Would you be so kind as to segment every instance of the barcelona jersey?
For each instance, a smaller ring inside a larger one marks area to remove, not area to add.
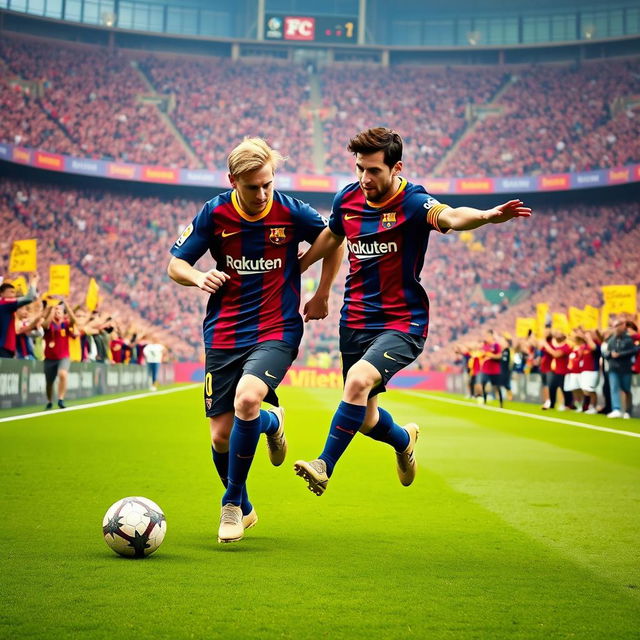
[[[252,216],[242,210],[235,191],[228,191],[209,200],[171,248],[171,254],[193,265],[208,250],[216,262],[216,268],[231,276],[209,299],[203,327],[205,347],[222,349],[248,347],[267,340],[281,340],[297,349],[304,329],[299,312],[300,292],[300,276],[298,248],[300,242],[313,243],[327,222],[309,205],[277,191],[262,213]]]
[[[440,231],[437,220],[438,216],[447,206],[440,203],[428,194],[422,186],[411,184],[402,177],[400,186],[394,195],[385,201],[378,203],[369,202],[357,182],[347,186],[335,196],[329,224],[330,229],[335,235],[346,236],[350,269],[346,280],[344,302],[341,313],[341,326],[358,329],[395,330],[423,337],[427,337],[429,317],[429,299],[420,282],[420,273],[422,269],[430,232],[434,230]]]

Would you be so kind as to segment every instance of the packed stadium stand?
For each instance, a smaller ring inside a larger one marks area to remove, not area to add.
[[[321,67],[262,59],[257,74],[255,61],[117,49],[8,34],[0,40],[0,142],[82,157],[178,168],[224,169],[228,151],[245,135],[260,135],[287,156],[284,172],[351,174],[353,161],[346,149],[347,140],[362,128],[384,124],[398,129],[405,141],[405,173],[408,177],[511,176],[610,168],[640,161],[640,59],[600,60],[576,64],[456,67],[408,65],[390,67],[332,64]],[[599,303],[599,286],[616,279],[640,284],[637,252],[640,203],[627,195],[608,204],[591,203],[587,193],[568,204],[554,205],[552,196],[535,209],[533,220],[432,239],[422,279],[433,303],[430,337],[417,366],[444,368],[451,364],[455,342],[471,339],[485,326],[511,331],[516,316],[529,315],[535,300],[563,303]],[[206,297],[195,290],[175,286],[164,273],[172,241],[213,193],[165,196],[131,194],[108,187],[63,186],[15,179],[4,180],[0,190],[2,225],[10,230],[0,245],[5,262],[14,238],[36,236],[40,242],[42,263],[67,262],[82,275],[79,289],[94,276],[105,293],[105,303],[130,321],[162,329],[177,358],[200,359],[200,324]],[[337,325],[346,266],[336,281],[329,319],[308,325],[301,351],[303,359],[313,359],[320,351],[337,363]],[[304,296],[308,296],[319,273],[317,266],[304,276]],[[510,291],[497,302],[486,292]],[[329,213],[330,195],[325,195],[323,215]]]
[[[609,168],[640,161],[639,61],[592,61],[582,65],[495,67],[473,69],[407,66],[388,68],[330,66],[317,74],[322,103],[313,105],[310,98],[310,72],[305,66],[263,61],[258,75],[251,63],[211,57],[148,55],[11,37],[0,41],[1,102],[4,116],[0,125],[1,141],[81,156],[176,167],[224,168],[226,155],[236,140],[247,132],[264,137],[288,156],[286,171],[312,174],[314,146],[321,143],[326,173],[349,173],[351,165],[345,142],[361,128],[393,122],[406,141],[406,162],[413,176],[519,175]],[[322,117],[322,142],[314,140],[310,114],[315,106]],[[172,126],[162,116],[157,104],[143,101],[146,95],[160,101]]]

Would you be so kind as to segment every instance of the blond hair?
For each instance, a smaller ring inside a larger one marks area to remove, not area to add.
[[[278,151],[271,148],[262,138],[256,137],[246,137],[241,143],[232,150],[227,159],[228,169],[230,174],[235,177],[261,168],[268,163],[272,165],[274,172],[285,159]]]

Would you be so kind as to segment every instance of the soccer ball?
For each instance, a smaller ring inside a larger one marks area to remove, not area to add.
[[[107,511],[104,517],[102,529],[105,541],[109,547],[122,556],[141,558],[154,553],[164,539],[166,531],[166,521],[163,511],[155,502],[143,497],[126,497],[113,504]]]

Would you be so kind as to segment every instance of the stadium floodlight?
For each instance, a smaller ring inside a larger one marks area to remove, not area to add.
[[[474,30],[467,33],[467,41],[468,41],[470,45],[474,46],[478,45],[481,39],[481,32],[477,30]]]
[[[104,26],[109,27],[114,27],[116,23],[117,16],[114,12],[104,11],[101,16],[101,21]]]

